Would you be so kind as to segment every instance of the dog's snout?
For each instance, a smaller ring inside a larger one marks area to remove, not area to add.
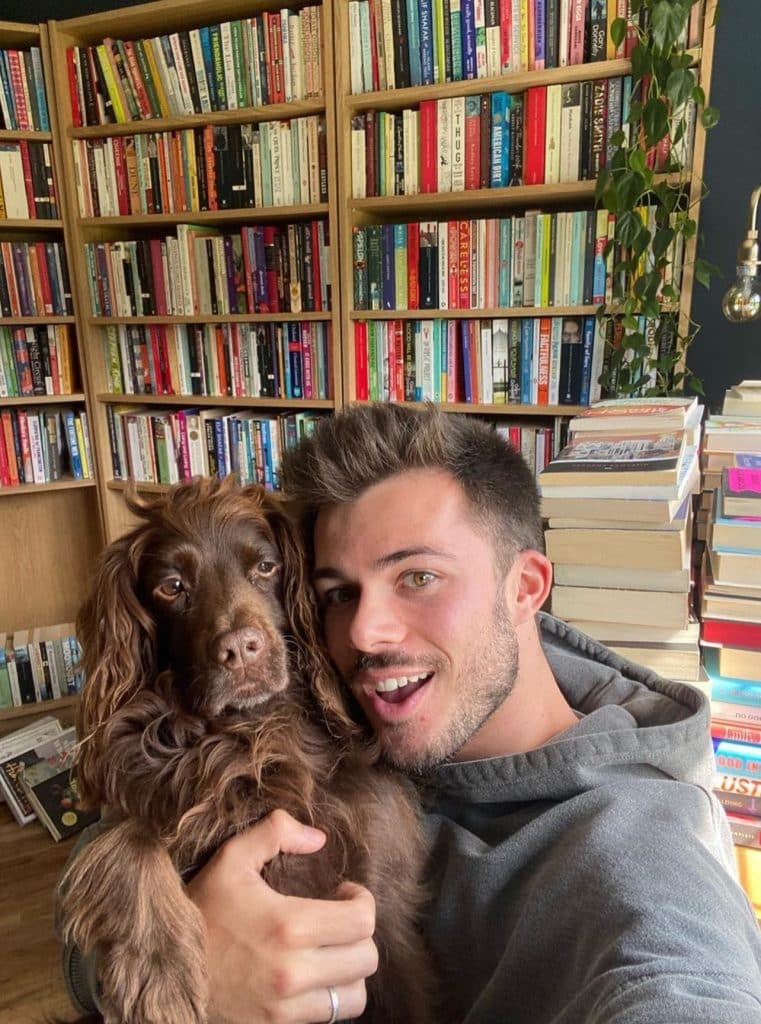
[[[260,654],[264,646],[264,635],[259,629],[248,627],[226,633],[217,641],[215,654],[217,662],[224,668],[234,671],[244,669],[251,665]]]

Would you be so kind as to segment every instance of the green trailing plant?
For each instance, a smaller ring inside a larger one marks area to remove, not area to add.
[[[691,106],[705,129],[717,124],[718,112],[708,104],[699,82],[694,56],[684,45],[691,7],[700,0],[631,0],[631,12],[638,38],[632,52],[632,102],[622,128],[611,137],[608,163],[599,173],[596,186],[596,201],[615,215],[615,234],[604,251],[613,280],[612,300],[597,309],[608,339],[601,382],[604,394],[655,396],[683,391],[686,385],[702,394],[702,383],[686,367],[686,353],[698,327],[690,320],[687,331],[679,332],[679,315],[662,319],[660,329],[671,332],[665,345],[661,336],[656,352],[641,326],[640,316],[652,321],[670,307],[677,308],[680,298],[680,282],[670,280],[669,268],[676,252],[685,250],[698,229],[690,206]],[[694,260],[694,278],[705,286],[718,269],[704,259]],[[616,19],[610,33],[618,46],[628,33],[626,19]],[[654,207],[649,216],[642,211]]]

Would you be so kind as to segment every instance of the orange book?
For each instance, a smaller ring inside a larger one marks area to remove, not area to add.
[[[16,453],[16,446],[14,442],[14,435],[10,409],[4,409],[0,414],[8,459],[8,469],[11,486],[16,486],[20,483]]]
[[[552,319],[548,317],[541,317],[539,323],[539,337],[537,383],[537,404],[547,405],[549,398],[549,381],[552,323]]]

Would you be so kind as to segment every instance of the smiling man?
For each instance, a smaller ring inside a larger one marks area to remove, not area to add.
[[[732,876],[731,843],[722,810],[711,795],[712,762],[707,702],[701,694],[626,661],[541,611],[551,587],[535,482],[521,457],[484,423],[428,409],[379,405],[355,407],[329,418],[285,461],[284,480],[304,525],[327,649],[340,674],[340,695],[370,737],[377,735],[383,758],[419,780],[431,845],[426,935],[440,967],[443,1004],[452,1024],[661,1024],[696,1020],[735,1024],[761,1020],[761,938],[750,904]],[[325,842],[321,833],[277,812],[227,843],[188,886],[206,924],[211,995],[210,1020],[222,1024],[332,1021],[360,1016],[365,1004],[365,981],[377,963],[372,899],[365,889],[346,883],[333,901],[296,900],[271,891],[258,875],[262,864],[282,853],[308,855]],[[92,976],[78,976],[81,1005],[91,1005]],[[79,968],[74,950],[69,973]]]

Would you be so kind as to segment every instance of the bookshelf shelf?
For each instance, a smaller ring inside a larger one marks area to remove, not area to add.
[[[131,317],[89,317],[87,322],[93,326],[103,327],[115,324],[149,325],[154,324],[184,324],[257,323],[280,323],[296,321],[322,322],[331,320],[333,315],[330,311],[323,312],[227,314],[196,314],[184,316],[179,315]]]
[[[45,492],[55,492],[79,489],[94,489],[96,485],[95,481],[91,479],[79,480],[71,478],[37,484],[25,484],[9,487],[0,487],[0,498],[5,498],[28,495],[35,495]]]
[[[326,108],[325,99],[311,98],[283,103],[221,111],[216,111],[170,118],[153,118],[125,123],[98,126],[72,127],[66,132],[70,139],[94,139],[187,129],[209,124],[223,125],[251,124],[279,120],[287,120],[324,113]]]
[[[486,92],[503,89],[509,92],[519,92],[536,85],[564,84],[591,79],[601,79],[631,74],[631,62],[626,59],[571,65],[546,70],[532,71],[456,81],[420,87],[403,88],[373,92],[350,94],[346,101],[346,108],[352,112],[372,110],[397,110],[416,103],[423,97],[427,99],[441,99],[458,96],[479,95]]]
[[[51,132],[45,132],[29,130],[18,130],[0,129],[0,143],[16,142],[22,140],[40,142],[51,142],[53,137]]]
[[[278,409],[292,411],[299,409],[305,410],[318,409],[331,410],[335,408],[335,402],[331,400],[309,399],[288,399],[243,397],[212,395],[139,395],[127,393],[105,393],[96,395],[98,402],[105,404],[132,404],[150,406],[186,406],[190,405],[202,407],[220,406],[234,408]]]
[[[22,231],[28,235],[32,233],[45,232],[60,232],[63,228],[63,221],[59,219],[17,219],[6,218],[0,220],[0,232],[17,231]]]
[[[439,407],[446,412],[474,414],[489,417],[569,417],[576,415],[583,410],[585,406],[558,405],[516,404],[512,403],[504,404],[471,403],[459,402],[440,402]],[[405,402],[404,405],[417,406],[423,406],[421,402]]]
[[[351,320],[428,319],[468,319],[513,318],[543,316],[570,316],[595,315],[597,306],[550,306],[546,307],[524,306],[469,309],[424,309],[378,310],[367,311],[359,310],[351,310],[349,314]]]
[[[37,405],[57,405],[75,403],[80,403],[86,401],[86,397],[84,393],[80,392],[69,394],[47,395],[40,395],[17,397],[6,397],[0,398],[0,408],[4,407]]]
[[[0,721],[9,721],[30,716],[32,714],[56,712],[65,708],[74,707],[78,699],[77,695],[72,695],[42,702],[22,705],[18,707],[0,709]]]
[[[187,223],[216,225],[246,223],[262,223],[274,221],[291,221],[326,216],[330,209],[328,204],[303,204],[295,206],[263,206],[246,209],[231,209],[208,211],[187,211],[178,213],[154,214],[115,217],[79,218],[79,222],[83,231],[99,231],[106,227],[123,228],[138,228]]]
[[[72,316],[61,316],[45,315],[41,316],[0,317],[0,326],[20,326],[70,324],[75,324],[75,318]]]

